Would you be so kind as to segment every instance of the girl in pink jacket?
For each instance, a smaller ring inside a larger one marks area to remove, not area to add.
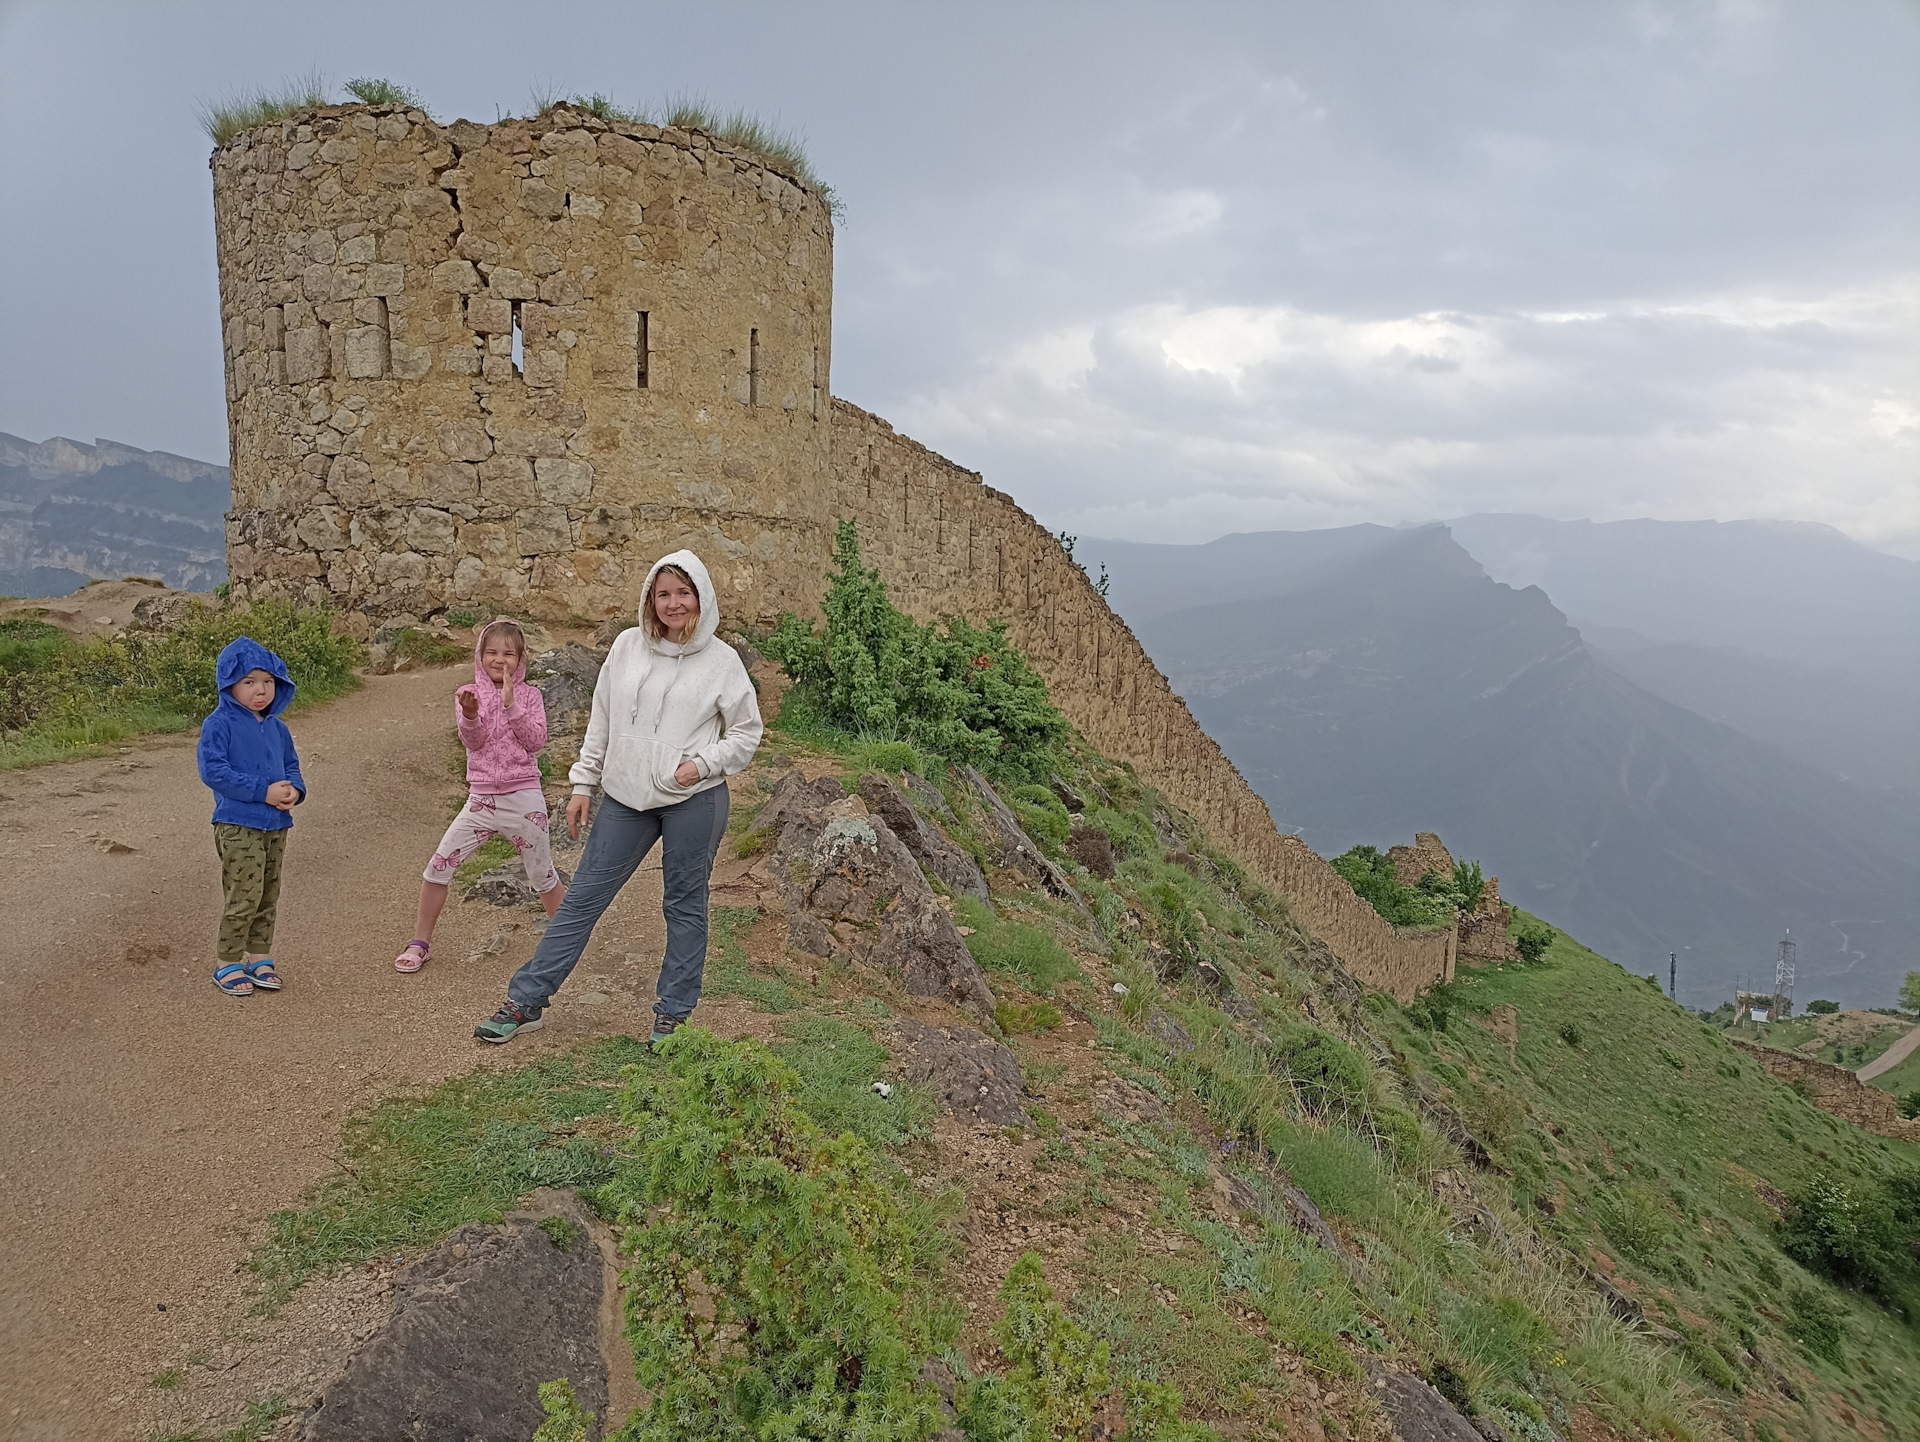
[[[509,838],[550,918],[566,893],[553,864],[548,835],[548,816],[536,758],[548,739],[542,692],[525,682],[525,638],[517,623],[501,617],[482,628],[475,645],[475,681],[456,691],[456,725],[467,754],[468,800],[446,832],[424,872],[416,933],[393,963],[402,974],[418,971],[430,955],[432,934],[457,868],[479,848],[497,835]]]

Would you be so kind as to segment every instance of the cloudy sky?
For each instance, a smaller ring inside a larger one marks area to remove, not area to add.
[[[1828,522],[1873,545],[1920,557],[1920,8],[1906,0],[1721,0],[1717,3],[1490,0],[1233,4],[614,4],[172,3],[0,0],[1,430],[36,440],[59,433],[225,459],[207,149],[195,104],[315,67],[334,82],[373,73],[413,86],[442,120],[522,111],[535,87],[651,105],[681,93],[754,110],[800,132],[847,207],[837,246],[835,389],[1008,489],[1047,523],[1090,535],[1200,541],[1228,530],[1410,521],[1490,509],[1598,519],[1774,517]]]

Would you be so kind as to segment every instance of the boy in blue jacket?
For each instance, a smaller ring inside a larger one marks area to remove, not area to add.
[[[214,983],[225,993],[238,997],[283,986],[269,956],[291,809],[306,797],[292,735],[278,716],[292,702],[295,689],[282,659],[244,635],[227,645],[217,659],[216,678],[221,694],[217,707],[203,724],[198,745],[199,774],[216,795],[213,819],[215,845],[221,862],[225,902],[219,929]]]

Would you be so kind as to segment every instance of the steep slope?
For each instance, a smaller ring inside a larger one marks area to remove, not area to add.
[[[1650,695],[1596,660],[1544,592],[1494,583],[1440,526],[1406,533],[1325,582],[1283,598],[1170,612],[1140,627],[1143,642],[1277,814],[1322,853],[1438,828],[1458,854],[1482,858],[1510,896],[1642,972],[1682,952],[1682,997],[1710,1004],[1738,980],[1770,973],[1773,944],[1785,927],[1799,935],[1802,987],[1849,1003],[1881,1004],[1914,959],[1915,922],[1920,920],[1920,828],[1911,809],[1803,766],[1784,754]]]
[[[0,433],[0,593],[24,596],[63,595],[91,579],[141,575],[187,590],[209,590],[226,576],[224,518],[231,497],[228,468],[101,440],[90,446],[57,437],[38,444]]]

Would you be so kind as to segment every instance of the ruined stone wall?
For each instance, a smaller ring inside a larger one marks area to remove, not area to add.
[[[1510,935],[1511,909],[1500,899],[1497,876],[1486,878],[1481,894],[1472,910],[1459,914],[1456,925],[1458,940],[1457,951],[1461,959],[1505,962],[1519,959],[1521,953]]]
[[[1920,1122],[1903,1118],[1893,1096],[1860,1082],[1853,1071],[1821,1061],[1797,1056],[1734,1038],[1727,1038],[1736,1047],[1756,1060],[1769,1074],[1786,1083],[1804,1082],[1815,1107],[1878,1135],[1920,1143]]]
[[[1437,833],[1417,833],[1413,846],[1396,845],[1389,848],[1387,856],[1395,871],[1396,879],[1404,886],[1416,886],[1427,873],[1434,872],[1451,881],[1454,875],[1454,862]]]
[[[651,560],[680,545],[700,550],[735,617],[770,616],[816,592],[826,546],[832,221],[819,196],[792,178],[700,133],[607,122],[560,106],[538,119],[442,125],[407,107],[328,107],[242,133],[212,154],[234,485],[227,544],[234,593],[325,601],[367,618],[459,608],[596,618],[632,609]]]
[[[1454,972],[1454,930],[1400,932],[1383,921],[1326,862],[1296,838],[1279,834],[1264,803],[1199,725],[1133,636],[1055,539],[1007,496],[856,406],[836,399],[833,403],[833,516],[851,516],[859,522],[863,559],[880,570],[896,603],[923,620],[956,613],[977,623],[1004,616],[1011,638],[1045,678],[1056,703],[1096,750],[1133,763],[1142,777],[1202,823],[1217,844],[1244,863],[1255,878],[1288,898],[1299,921],[1320,937],[1358,978],[1403,1000]]]

